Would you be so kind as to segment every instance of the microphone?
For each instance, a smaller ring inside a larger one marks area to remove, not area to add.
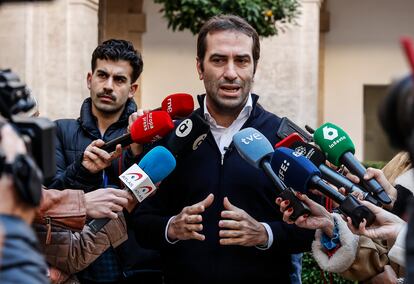
[[[167,139],[166,145],[168,149],[172,152],[175,157],[181,156],[192,152],[196,150],[201,144],[207,136],[210,128],[206,121],[195,112],[193,112],[190,116],[177,125],[174,131],[172,131]]]
[[[287,117],[283,117],[280,122],[279,127],[277,131],[277,136],[281,139],[283,139],[293,133],[296,133],[301,136],[302,139],[307,142],[312,142],[313,140],[312,135],[311,135],[306,131],[301,128],[289,119]]]
[[[160,182],[164,179],[175,169],[176,161],[171,152],[162,146],[157,146],[148,152],[141,160],[138,164],[133,165],[123,173],[119,177],[126,189],[131,191],[140,203],[151,194],[156,191],[156,184]],[[100,231],[110,220],[109,218],[92,219],[88,224],[93,232],[96,233]]]
[[[277,176],[272,169],[270,163],[270,159],[273,152],[273,148],[267,138],[263,136],[260,132],[253,128],[246,128],[233,135],[233,142],[237,150],[242,158],[255,168],[262,169],[265,173],[272,181],[279,193],[279,196],[284,200],[290,200],[289,206],[294,209],[293,213],[290,218],[295,221],[299,216],[310,213],[309,208],[298,199],[292,189],[287,187]]]
[[[299,134],[295,133],[292,133],[290,134],[282,140],[276,143],[274,148],[285,147],[289,148],[292,144],[299,141],[304,142],[304,141]]]
[[[162,101],[161,108],[155,110],[162,110],[167,112],[173,120],[174,119],[181,118],[189,116],[193,112],[194,108],[194,102],[193,98],[190,94],[184,93],[176,93],[168,96]]]
[[[133,143],[138,143],[143,144],[156,141],[163,137],[168,133],[174,128],[174,124],[171,118],[166,111],[152,111],[141,116],[132,124],[130,128],[130,132],[123,135],[110,141],[107,142],[100,148],[108,152],[115,151],[116,145],[121,144],[122,148]]]
[[[339,188],[340,187],[344,187],[348,194],[353,192],[357,192],[363,195],[364,200],[367,200],[375,205],[379,206],[380,204],[373,196],[366,192],[361,188],[356,185],[344,176],[335,171],[326,165],[326,158],[324,154],[317,147],[307,143],[298,141],[292,144],[289,148],[293,149],[295,153],[302,155],[310,160],[321,172],[322,176],[325,180]]]
[[[357,199],[352,195],[348,195],[345,197],[321,179],[321,173],[317,167],[310,161],[299,153],[295,152],[291,149],[281,147],[276,149],[271,160],[271,167],[286,184],[288,186],[305,193],[311,188],[315,188],[323,194],[327,196],[339,204],[339,210],[344,214],[350,217],[354,225],[358,227],[360,222],[365,218],[367,221],[367,226],[371,225],[375,220],[375,215],[365,206],[359,203]]]
[[[354,157],[355,149],[350,137],[339,127],[331,123],[326,123],[315,130],[314,137],[315,142],[325,153],[328,160],[332,163],[337,166],[344,164],[348,170],[360,178],[362,184],[368,191],[372,193],[374,197],[384,204],[390,204],[391,200],[382,187],[374,178],[366,181],[363,177],[366,172],[365,167]]]

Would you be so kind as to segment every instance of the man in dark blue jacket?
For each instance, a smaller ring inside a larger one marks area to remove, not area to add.
[[[200,80],[204,81],[206,95],[198,97],[201,108],[195,111],[205,118],[210,125],[210,132],[205,140],[193,154],[178,158],[176,170],[161,184],[159,192],[140,206],[135,213],[135,226],[137,238],[146,246],[161,249],[162,261],[166,283],[255,283],[290,283],[289,273],[292,269],[290,254],[308,250],[314,235],[313,231],[301,229],[283,222],[278,208],[274,202],[277,194],[271,182],[262,171],[256,169],[243,160],[231,144],[232,136],[242,128],[253,127],[265,135],[273,145],[278,141],[276,130],[280,122],[280,118],[264,110],[257,102],[258,96],[250,93],[260,53],[259,37],[254,29],[244,20],[235,16],[219,16],[211,19],[200,30],[197,45],[197,68]]]
[[[47,276],[47,266],[43,255],[40,253],[38,241],[30,225],[35,215],[36,207],[31,197],[41,195],[41,188],[31,188],[29,194],[29,188],[21,188],[18,191],[15,182],[14,175],[6,170],[5,162],[10,167],[16,160],[17,155],[26,155],[26,150],[25,145],[22,139],[17,134],[10,125],[1,123],[0,130],[0,148],[1,156],[0,189],[1,193],[0,206],[0,283],[29,283],[38,284],[49,283]]]
[[[133,97],[138,85],[136,81],[144,68],[141,56],[134,48],[130,42],[123,40],[108,40],[99,45],[92,54],[91,69],[87,76],[87,85],[90,91],[90,97],[84,101],[78,119],[62,119],[56,121],[57,129],[56,153],[57,165],[57,173],[53,181],[47,187],[56,189],[73,188],[82,189],[87,192],[98,188],[115,187],[120,186],[118,176],[131,165],[141,146],[134,144],[127,150],[123,152],[119,144],[113,153],[109,153],[99,148],[105,142],[126,134],[128,125],[137,117],[136,106]],[[82,283],[121,283],[129,281],[136,281],[142,283],[157,283],[162,280],[159,271],[159,253],[155,251],[144,249],[138,245],[132,232],[127,240],[115,250],[111,248],[102,255],[91,265],[79,275]],[[129,223],[129,214],[125,211],[126,222]],[[106,198],[105,196],[95,198]]]

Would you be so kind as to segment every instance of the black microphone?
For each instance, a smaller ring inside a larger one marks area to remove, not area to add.
[[[339,204],[339,210],[344,214],[350,217],[353,223],[357,228],[364,218],[367,222],[367,226],[371,225],[375,220],[375,215],[365,206],[359,203],[359,201],[352,195],[348,195],[345,197],[321,179],[321,173],[317,167],[310,161],[306,158],[290,149],[281,146],[280,148],[276,149],[272,158],[271,163],[272,168],[285,183],[289,186],[305,193],[310,189],[316,189]]]
[[[324,154],[317,147],[307,143],[298,141],[292,144],[289,148],[293,149],[295,152],[300,154],[309,159],[312,163],[316,165],[321,172],[322,176],[325,180],[339,188],[344,187],[347,193],[357,192],[362,194],[364,200],[366,200],[372,203],[377,206],[381,204],[371,195],[342,175],[338,173],[326,165],[326,158]]]

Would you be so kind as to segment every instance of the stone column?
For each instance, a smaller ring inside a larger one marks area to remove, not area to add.
[[[100,42],[112,38],[123,39],[131,41],[135,48],[142,53],[142,35],[146,30],[146,19],[145,15],[142,11],[143,0],[101,0],[100,5],[99,38]],[[140,106],[141,102],[141,94],[140,92],[141,88],[139,87],[134,97],[137,104]],[[139,78],[138,82],[139,86],[141,82]],[[144,69],[145,67],[145,59],[144,61]]]
[[[98,41],[98,0],[57,0],[31,3],[6,3],[0,5],[0,26],[8,29],[0,29],[0,68],[11,67],[31,89],[37,98],[40,106],[40,115],[53,119],[67,117],[75,118],[79,116],[80,105],[84,98],[89,97],[89,92],[86,86],[86,75],[90,68],[90,60],[91,54]]]
[[[270,38],[266,38],[261,41],[261,56],[255,78],[254,92],[261,96],[259,101],[266,109],[282,117],[287,116],[292,120],[302,127],[307,124],[313,127],[318,126],[318,62],[319,50],[319,19],[320,7],[322,0],[301,0],[301,12],[296,25],[291,25],[285,28],[285,32],[281,32],[276,36]]]

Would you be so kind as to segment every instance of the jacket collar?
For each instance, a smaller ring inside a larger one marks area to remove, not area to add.
[[[258,104],[258,102],[259,96],[255,94],[252,93],[251,95],[252,99],[252,110],[250,116],[252,118],[254,118],[258,116],[258,105],[260,108],[260,104]],[[197,95],[197,100],[200,106],[201,107],[197,110],[199,115],[204,118],[204,99],[206,95],[207,94]]]
[[[95,136],[99,138],[101,136],[97,127],[96,118],[92,113],[91,97],[87,97],[84,101],[81,107],[80,113],[80,117],[77,119],[83,128]],[[128,123],[128,118],[131,114],[137,110],[137,107],[133,99],[128,99],[126,103],[125,107],[118,121],[111,125],[110,127],[118,125],[123,125]]]

